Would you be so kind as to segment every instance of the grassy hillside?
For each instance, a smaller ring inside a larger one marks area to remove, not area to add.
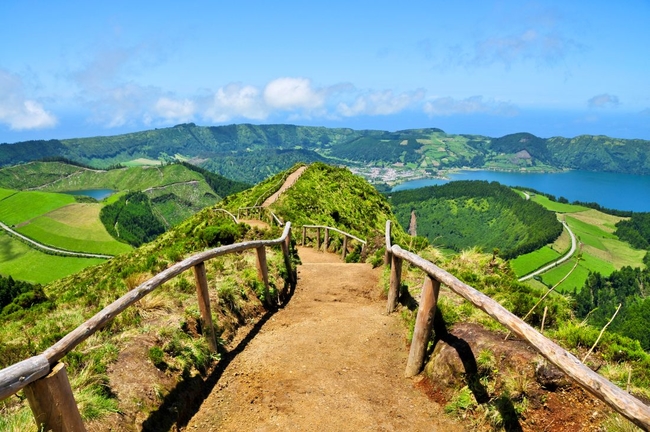
[[[458,181],[443,185],[392,193],[390,201],[401,225],[406,229],[409,225],[412,213],[415,212],[418,227],[417,233],[428,238],[433,244],[458,251],[476,246],[480,247],[487,252],[498,248],[502,257],[509,258],[535,250],[554,240],[560,235],[562,227],[553,214],[544,210],[540,205],[523,199],[509,188],[495,182],[491,183],[483,181]]]
[[[533,194],[531,199],[551,211],[557,212],[567,223],[576,236],[580,247],[575,256],[579,258],[577,267],[571,272],[575,264],[575,258],[555,267],[541,275],[541,281],[548,286],[554,286],[570,273],[569,277],[556,288],[560,291],[567,292],[580,291],[584,285],[590,272],[598,272],[605,276],[626,266],[635,267],[644,267],[645,250],[635,248],[625,241],[620,240],[615,234],[616,224],[626,218],[607,214],[600,211],[580,206],[555,202],[541,195]],[[564,240],[561,244],[548,245],[536,251],[521,256],[512,261],[512,268],[518,276],[522,276],[564,255],[569,249],[568,241]]]
[[[168,404],[176,396],[180,407],[183,394],[174,395],[177,389],[190,386],[197,388],[201,376],[216,358],[210,356],[201,334],[192,275],[184,273],[126,312],[64,359],[84,418],[99,424],[115,423],[140,428],[142,421],[159,422],[162,414],[157,410],[164,396]],[[207,208],[167,232],[154,241],[101,265],[47,285],[44,291],[54,306],[35,308],[0,318],[0,367],[41,351],[102,307],[147,278],[190,254],[215,245],[206,232],[236,232],[234,241],[257,238],[274,238],[280,235],[280,229],[262,230],[241,225],[237,227],[220,213]],[[301,209],[302,222],[319,222],[323,208],[339,208],[342,218],[332,223],[344,230],[360,235],[383,233],[383,225],[392,215],[384,198],[362,179],[345,170],[318,164],[309,168],[276,208],[278,213],[291,219],[295,213],[286,200],[306,202],[299,197],[317,182],[324,188],[309,201],[317,207]],[[255,252],[251,251],[212,260],[206,263],[213,311],[221,340],[230,341],[239,326],[259,319],[266,311],[256,296],[262,293],[255,268]],[[289,172],[284,172],[255,187],[228,198],[225,203],[233,208],[254,203],[277,189]],[[131,397],[121,397],[122,383],[111,379],[123,367],[126,358],[136,368],[149,377],[146,382],[128,382]],[[286,272],[279,247],[267,251],[273,293],[285,285]],[[5,406],[4,413],[22,428],[31,422],[21,401],[13,397]],[[162,398],[150,397],[152,386],[163,394]],[[363,223],[365,217],[372,217],[372,223]],[[404,235],[396,226],[396,236]],[[27,419],[20,424],[21,415]],[[111,414],[120,411],[120,416]]]

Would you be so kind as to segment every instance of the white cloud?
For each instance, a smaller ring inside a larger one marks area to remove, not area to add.
[[[41,104],[32,99],[28,99],[25,95],[22,80],[17,76],[0,69],[0,123],[4,123],[14,130],[19,130],[34,129],[52,127],[56,125],[57,121],[56,117],[45,109]]]
[[[425,91],[420,89],[413,92],[408,92],[395,95],[391,90],[380,91],[359,95],[352,103],[340,102],[337,107],[337,112],[344,117],[350,117],[360,115],[388,115],[397,113],[422,100],[424,97]]]
[[[475,96],[460,100],[449,97],[441,97],[426,102],[423,108],[425,113],[431,116],[447,116],[459,114],[485,114],[505,116],[514,116],[518,114],[518,109],[512,104],[505,102],[493,100],[486,100],[481,96]]]
[[[600,94],[588,99],[587,103],[590,108],[595,108],[614,107],[619,105],[619,100],[617,96],[608,94]]]
[[[154,106],[154,111],[157,115],[167,120],[175,122],[186,122],[192,120],[195,112],[195,103],[188,99],[177,100],[166,97],[160,97]]]
[[[304,109],[308,110],[320,107],[325,103],[325,91],[312,88],[310,79],[302,78],[282,77],[274,80],[268,83],[264,90],[264,99],[269,107],[287,110]]]
[[[268,115],[268,111],[263,100],[259,89],[250,85],[243,85],[239,83],[231,83],[218,89],[204,114],[207,119],[217,122],[223,122],[240,117],[256,120],[264,120]]]

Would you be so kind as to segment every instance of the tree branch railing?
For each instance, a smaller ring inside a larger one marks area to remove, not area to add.
[[[402,262],[405,260],[421,270],[426,274],[417,315],[414,332],[405,374],[407,377],[417,375],[422,369],[428,344],[432,329],[440,285],[444,284],[451,290],[482,310],[523,340],[582,387],[603,401],[626,418],[645,430],[650,430],[650,407],[612,383],[583,364],[575,356],[544,336],[491,298],[459,280],[449,273],[417,255],[407,251],[396,245],[391,245],[390,221],[386,223],[386,257],[391,263],[390,285],[387,303],[387,313],[393,312],[396,306],[401,280]]]
[[[233,214],[227,210],[222,208],[214,208],[213,211],[216,212],[220,212],[225,216],[232,218],[235,223],[238,224],[239,222],[238,218]]]
[[[262,214],[266,211],[269,215],[268,222],[272,225],[274,221],[280,227],[284,226],[284,222],[272,211],[268,207],[258,206],[252,206],[248,207],[240,207],[237,211],[237,218],[241,218],[241,214],[247,217],[256,217],[261,220],[263,220]]]
[[[296,280],[291,264],[290,250],[291,236],[291,223],[287,222],[280,237],[272,240],[257,240],[222,246],[196,254],[169,267],[125,294],[106,307],[72,331],[42,353],[0,370],[0,401],[24,388],[27,398],[40,430],[67,431],[85,430],[65,372],[63,364],[59,362],[64,356],[130,306],[169,280],[190,269],[194,271],[199,307],[203,321],[204,335],[212,352],[217,352],[217,344],[211,315],[205,261],[220,256],[252,249],[256,249],[258,276],[265,284],[265,299],[268,303],[269,293],[268,270],[266,258],[266,247],[280,245],[282,250],[290,284],[295,287]]]
[[[302,238],[301,245],[305,246],[307,238],[307,229],[316,229],[316,249],[321,250],[321,230],[324,230],[324,238],[323,240],[324,250],[327,251],[330,241],[330,232],[336,232],[343,236],[342,254],[342,258],[344,261],[347,255],[348,239],[355,240],[362,244],[362,251],[366,245],[366,241],[359,238],[351,234],[333,227],[318,225],[303,225],[302,230]]]

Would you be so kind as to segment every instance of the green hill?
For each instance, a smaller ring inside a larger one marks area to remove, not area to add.
[[[518,133],[496,138],[477,135],[448,134],[437,128],[416,129],[396,131],[364,130],[286,125],[257,125],[245,124],[211,127],[203,127],[191,123],[122,135],[45,141],[31,141],[0,145],[0,167],[50,157],[63,157],[88,165],[102,167],[139,160],[163,161],[183,160],[236,180],[251,183],[258,182],[299,162],[325,162],[341,164],[352,167],[367,178],[388,181],[405,178],[435,174],[440,170],[459,167],[468,167],[528,171],[573,169],[641,174],[650,174],[650,141],[591,136],[540,138],[528,133]]]
[[[518,194],[507,187],[494,182],[478,181],[458,181],[443,185],[391,193],[390,201],[401,225],[405,228],[409,227],[413,211],[417,220],[417,233],[428,238],[430,243],[457,251],[478,246],[488,253],[496,248],[500,250],[500,255],[507,259],[538,249],[555,240],[562,233],[562,226],[554,214],[536,203],[521,198]]]
[[[84,420],[94,425],[116,424],[139,428],[145,418],[152,430],[169,429],[179,421],[186,401],[201,397],[205,381],[211,382],[223,369],[213,368],[220,355],[210,354],[203,336],[193,275],[188,272],[171,280],[120,315],[63,359]],[[155,240],[109,261],[43,286],[46,300],[33,305],[19,302],[0,315],[0,368],[40,352],[102,308],[160,271],[192,254],[223,243],[280,236],[280,228],[265,229],[236,223],[213,208],[206,208],[170,229]],[[388,219],[395,220],[388,202],[371,185],[346,169],[317,163],[310,166],[289,190],[271,207],[279,216],[295,223],[294,240],[298,237],[299,224],[318,223],[332,225],[369,240],[377,255],[382,256],[384,223]],[[272,309],[260,302],[263,291],[257,275],[255,251],[250,251],[206,261],[210,299],[220,345],[232,341],[239,327],[248,326],[254,334],[271,316]],[[428,247],[421,254],[501,303],[522,317],[547,290],[518,283],[507,262],[475,251],[446,256]],[[501,356],[484,349],[476,355],[476,364],[489,372],[480,379],[490,399],[479,403],[493,410],[447,411],[485,419],[485,411],[494,414],[498,402],[505,399],[512,406],[511,415],[526,415],[527,409],[545,409],[546,398],[531,392],[528,380],[519,385],[513,380],[519,371],[495,368]],[[598,362],[610,362],[602,370],[607,377],[625,383],[631,370],[630,393],[646,395],[650,379],[650,359],[636,341],[606,333],[597,348]],[[576,351],[592,345],[598,336],[599,329],[571,320],[571,299],[554,293],[527,320],[533,325],[539,325],[543,319],[543,307],[548,305],[545,333]],[[447,329],[460,322],[475,322],[493,330],[500,329],[487,315],[442,289],[436,318]],[[233,211],[242,206],[257,204],[278,189],[291,171],[284,171],[247,190],[228,197],[221,204]],[[414,301],[422,284],[423,274],[415,266],[404,265],[402,288],[409,287],[410,297],[403,288],[401,315],[411,329],[417,308]],[[24,398],[13,397],[3,403],[3,421],[13,422],[15,430],[24,430],[24,424],[32,424]],[[279,247],[267,249],[272,296],[289,282]],[[122,393],[126,385],[120,379],[127,367],[138,372],[138,379],[128,382],[128,393]],[[406,247],[410,240],[399,226],[394,227],[394,242]],[[484,197],[486,205],[497,207],[487,191]],[[482,200],[465,201],[483,209]],[[517,397],[511,390],[516,386],[523,389]],[[11,296],[20,296],[19,290],[11,290]],[[243,338],[243,347],[251,339]]]

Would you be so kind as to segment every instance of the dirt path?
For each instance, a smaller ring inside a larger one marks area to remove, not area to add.
[[[307,165],[299,168],[294,172],[289,175],[284,183],[281,188],[263,202],[262,207],[267,207],[274,203],[283,192],[292,186],[307,168]]]
[[[403,378],[406,356],[405,329],[396,316],[386,316],[383,312],[384,302],[378,295],[379,268],[374,270],[367,264],[342,264],[337,256],[300,247],[299,251],[303,264],[298,268],[299,281],[295,294],[287,306],[273,316],[240,354],[227,367],[214,389],[185,429],[189,431],[319,431],[323,430],[374,431],[434,431],[462,430],[460,426],[443,417],[442,409],[414,387],[416,382]]]

